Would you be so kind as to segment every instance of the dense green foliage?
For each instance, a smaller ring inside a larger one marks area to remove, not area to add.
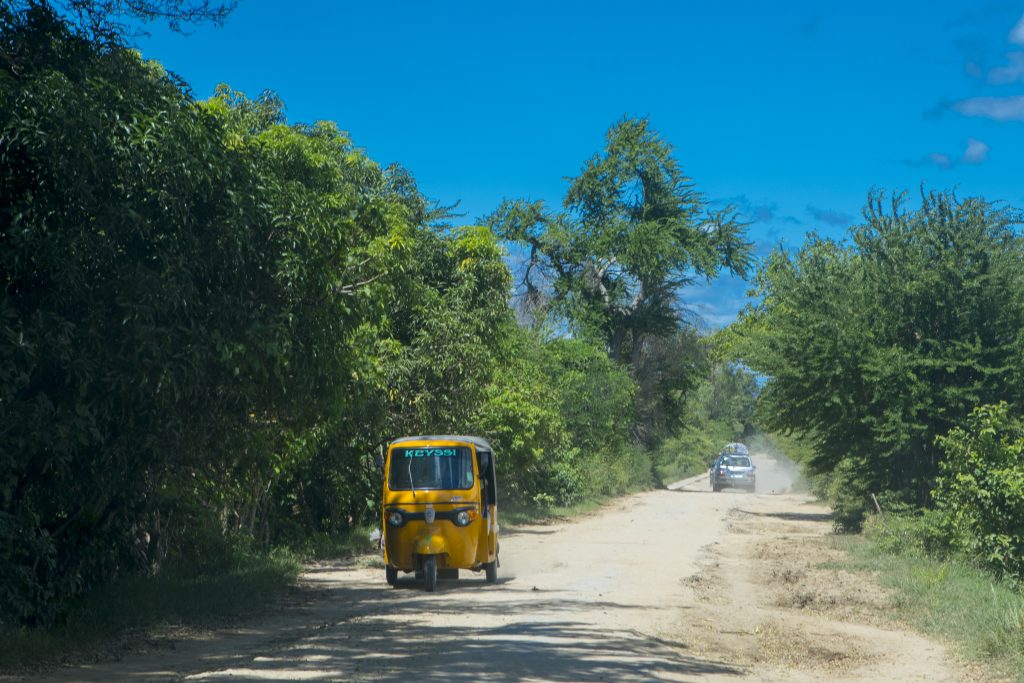
[[[1015,232],[1016,214],[978,199],[958,200],[949,194],[925,195],[921,209],[907,212],[898,198],[888,211],[873,197],[865,213],[866,223],[851,229],[848,243],[812,237],[797,253],[775,252],[757,276],[758,304],[745,311],[731,332],[731,347],[747,365],[768,378],[760,400],[761,415],[768,429],[798,433],[813,442],[812,471],[829,473],[838,520],[845,526],[856,528],[869,504],[869,493],[883,494],[885,500],[928,505],[943,454],[935,439],[962,423],[976,405],[1003,400],[1020,407],[1024,385],[1024,243]]]
[[[380,481],[374,457],[390,438],[411,433],[477,432],[496,444],[503,496],[533,507],[567,505],[652,484],[657,477],[650,450],[715,400],[689,399],[713,367],[701,338],[681,326],[668,302],[688,270],[709,276],[720,267],[743,270],[747,255],[736,225],[724,221],[711,230],[696,218],[701,199],[687,187],[661,139],[636,122],[614,127],[608,155],[587,165],[572,201],[585,229],[607,236],[589,246],[573,237],[573,277],[555,287],[569,298],[589,298],[586,271],[609,256],[632,265],[605,269],[615,303],[566,313],[574,339],[519,326],[509,300],[513,283],[500,237],[484,226],[455,227],[421,195],[407,171],[374,163],[333,124],[289,125],[274,95],[250,99],[223,86],[209,101],[196,101],[160,68],[87,26],[74,27],[43,4],[28,1],[0,7],[0,511],[0,627],[60,623],[71,602],[93,589],[135,577],[210,578],[240,570],[246,559],[280,546],[314,550],[377,519]],[[595,174],[631,159],[635,183],[657,168],[641,201],[627,198],[628,183],[607,188],[620,198],[602,205]],[[640,271],[647,234],[660,235],[657,272]],[[594,311],[609,315],[616,320],[604,339],[584,335]],[[642,363],[629,366],[606,341],[620,335]],[[97,6],[104,12],[152,5],[111,2]],[[707,419],[739,425],[736,415],[715,414]],[[626,312],[624,301],[639,294],[639,305]]]
[[[347,385],[334,379],[359,373],[365,363],[358,341],[381,307],[386,286],[372,282],[397,260],[410,232],[410,201],[333,126],[289,127],[282,124],[279,104],[269,97],[253,103],[226,92],[209,103],[194,103],[156,67],[123,50],[97,50],[42,10],[4,18],[5,49],[11,61],[0,76],[2,250],[0,260],[3,281],[0,401],[4,475],[0,497],[5,607],[22,618],[49,619],[65,597],[128,566],[155,569],[169,560],[220,562],[212,547],[225,529],[255,535],[272,482],[293,460],[303,458],[306,434],[343,413],[353,397]]]
[[[884,513],[865,518],[863,539],[848,539],[844,545],[852,551],[852,561],[844,562],[844,568],[867,570],[891,591],[892,607],[900,618],[909,620],[925,632],[953,641],[962,653],[1008,675],[1011,680],[1024,680],[1024,597],[1020,590],[1024,576],[1021,560],[1024,511],[1024,462],[1021,458],[1024,442],[1020,421],[1010,418],[1007,404],[979,407],[959,426],[938,441],[944,456],[934,497],[936,507],[923,509],[886,501]]]
[[[1024,430],[1019,420],[1010,420],[1007,404],[977,408],[963,425],[938,440],[945,456],[940,466],[942,475],[934,492],[934,498],[943,527],[942,536],[951,547],[979,560],[996,573],[1024,581]]]

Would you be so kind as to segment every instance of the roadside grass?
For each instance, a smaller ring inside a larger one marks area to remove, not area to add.
[[[966,659],[978,661],[1012,680],[1024,682],[1024,597],[1008,583],[995,579],[992,575],[958,558],[942,560],[933,559],[913,550],[903,553],[895,552],[871,536],[834,536],[835,546],[846,551],[849,559],[828,565],[842,569],[875,573],[881,586],[892,589],[892,615],[953,645],[956,651]]]
[[[293,584],[301,566],[295,553],[280,550],[265,554],[248,554],[240,558],[232,569],[220,573],[197,577],[183,577],[169,573],[151,577],[126,577],[88,592],[72,605],[63,624],[52,628],[8,628],[1,630],[0,670],[16,670],[58,663],[90,661],[120,654],[158,628],[202,628],[259,610],[274,600]]]

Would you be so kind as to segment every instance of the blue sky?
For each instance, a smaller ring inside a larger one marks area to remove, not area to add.
[[[196,97],[208,97],[219,82],[254,96],[269,88],[283,97],[290,122],[335,121],[377,162],[398,162],[410,169],[427,195],[447,204],[459,201],[469,223],[491,211],[505,196],[560,202],[570,177],[602,146],[604,131],[623,115],[644,115],[673,145],[684,169],[711,200],[733,202],[751,223],[748,233],[762,254],[774,244],[799,245],[809,230],[838,237],[859,218],[868,190],[951,189],[1024,208],[1024,2],[597,2],[403,2],[279,2],[243,0],[223,28],[202,27],[185,37],[156,28],[138,43],[145,57],[161,61],[190,84]],[[743,282],[724,278],[687,290],[684,301],[713,327],[729,323],[745,300]]]

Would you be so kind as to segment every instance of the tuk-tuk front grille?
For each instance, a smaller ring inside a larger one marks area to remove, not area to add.
[[[403,520],[403,525],[411,521],[426,521],[425,514],[423,511],[415,512],[409,511],[399,506],[389,506],[385,511],[385,515],[391,511],[397,510],[402,514]],[[435,521],[446,520],[455,523],[456,516],[459,512],[476,510],[476,507],[460,507],[455,509],[444,511],[435,511]]]

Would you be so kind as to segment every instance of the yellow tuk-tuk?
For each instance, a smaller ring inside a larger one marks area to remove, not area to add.
[[[498,555],[498,531],[494,451],[486,440],[473,436],[413,436],[397,439],[389,444],[384,465],[382,543],[387,582],[393,586],[397,583],[398,571],[415,572],[417,577],[422,576],[427,591],[435,591],[438,578],[457,578],[459,568],[484,572],[488,583],[497,581]]]

